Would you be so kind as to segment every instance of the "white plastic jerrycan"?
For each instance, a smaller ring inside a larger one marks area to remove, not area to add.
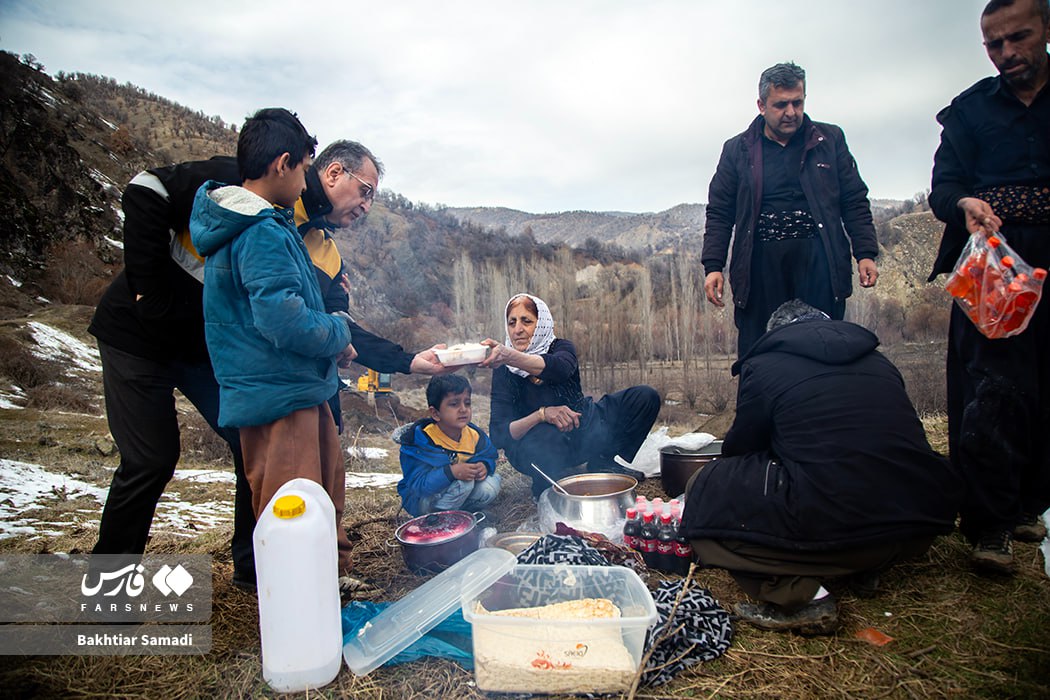
[[[324,686],[335,678],[340,668],[342,645],[337,549],[335,529],[335,510],[330,498],[321,485],[309,479],[297,478],[286,483],[277,492],[260,515],[254,533],[254,554],[256,563],[263,678],[273,689],[282,692],[295,692]]]

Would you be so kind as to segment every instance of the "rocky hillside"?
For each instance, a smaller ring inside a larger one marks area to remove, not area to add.
[[[389,191],[382,193],[369,217],[336,236],[353,276],[352,308],[382,332],[411,346],[447,338],[460,315],[474,313],[488,325],[501,296],[528,287],[573,304],[598,309],[605,294],[637,305],[636,288],[644,279],[653,296],[649,305],[660,310],[673,302],[676,285],[698,283],[674,279],[685,264],[700,274],[695,258],[702,243],[704,204],[683,204],[660,213],[575,212],[535,215],[504,208],[435,209]],[[0,269],[11,281],[0,286],[0,313],[6,318],[20,315],[43,299],[91,306],[121,263],[120,188],[142,167],[235,151],[236,128],[133,86],[86,74],[51,76],[7,53],[0,53],[0,63],[6,78],[0,86],[0,193],[6,195],[8,218],[0,245]],[[923,283],[940,229],[927,212],[889,219],[892,215],[917,208],[915,203],[877,202],[882,245],[882,280],[877,290],[857,293],[858,317],[874,316],[884,308],[907,309],[938,294]]]
[[[587,247],[589,240],[615,245],[627,250],[658,252],[685,245],[698,245],[702,238],[705,204],[681,204],[662,212],[655,213],[595,212],[578,211],[549,214],[532,214],[502,207],[448,208],[444,211],[459,220],[502,231],[512,235],[532,235],[539,242],[564,242],[577,247]]]

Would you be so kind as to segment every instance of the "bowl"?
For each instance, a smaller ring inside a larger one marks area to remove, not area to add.
[[[540,539],[543,535],[538,532],[521,532],[509,532],[497,534],[487,541],[487,546],[500,548],[510,552],[515,555],[519,554]]]
[[[660,449],[660,462],[661,484],[665,493],[673,498],[677,497],[683,494],[692,475],[721,455],[723,440],[715,440],[699,450],[689,450],[672,445],[667,446]]]
[[[476,364],[484,360],[488,350],[488,346],[476,343],[454,345],[445,349],[435,349],[434,351],[440,363],[444,366],[455,366],[471,364]]]
[[[603,530],[615,525],[624,519],[627,508],[634,505],[638,481],[629,476],[609,473],[584,473],[560,479],[557,483],[569,494],[563,494],[552,487],[547,490],[552,508],[557,519],[571,526],[589,530]]]

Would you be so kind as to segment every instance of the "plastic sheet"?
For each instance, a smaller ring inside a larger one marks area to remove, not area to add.
[[[461,611],[457,611],[441,622],[405,649],[386,662],[391,665],[413,661],[429,656],[451,659],[468,670],[473,669],[472,626],[464,620]],[[358,630],[389,606],[389,603],[377,603],[361,601],[352,601],[341,611],[343,639],[345,643],[357,635]]]
[[[649,434],[639,449],[633,461],[629,463],[618,459],[624,466],[642,472],[648,477],[658,476],[660,472],[660,449],[669,445],[675,445],[687,450],[698,450],[706,446],[716,439],[713,435],[706,433],[688,433],[675,437],[669,436],[667,426],[658,429]]]

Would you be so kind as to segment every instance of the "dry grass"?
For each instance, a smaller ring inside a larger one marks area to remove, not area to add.
[[[940,539],[925,557],[898,567],[884,576],[878,598],[858,599],[838,581],[826,584],[839,598],[843,628],[833,637],[809,638],[760,632],[744,625],[737,627],[732,647],[724,657],[683,672],[668,686],[639,688],[638,698],[830,698],[1049,697],[1050,693],[1050,584],[1036,545],[1017,545],[1018,575],[1000,579],[975,576],[966,564],[968,548],[958,535]],[[275,697],[261,679],[256,598],[230,585],[229,527],[218,527],[191,539],[168,535],[153,538],[150,551],[207,553],[213,555],[213,649],[198,657],[0,657],[0,697],[226,698]],[[0,412],[0,455],[44,465],[104,485],[117,458],[105,451],[106,424],[100,415],[30,410]],[[425,581],[404,568],[400,552],[392,543],[394,528],[406,518],[393,488],[351,490],[344,520],[353,544],[356,572],[381,588],[376,600],[394,601]],[[484,697],[473,685],[473,674],[448,661],[435,659],[379,669],[360,679],[344,668],[334,683],[309,697],[351,697],[380,700]],[[401,420],[372,405],[356,406],[347,416],[349,425],[368,425],[360,431],[348,429],[343,438],[345,446],[387,447],[391,453],[380,462],[349,463],[349,470],[396,472],[398,459],[387,434]],[[227,468],[226,448],[189,408],[184,413],[184,467]],[[490,510],[500,531],[512,530],[534,514],[528,480],[503,464],[504,492]],[[49,540],[0,540],[0,551],[87,551],[94,544],[95,530],[88,526]],[[659,424],[671,423],[674,433],[701,428],[722,435],[730,417],[701,415],[683,405],[666,407]],[[744,597],[724,571],[698,570],[695,578],[727,608]],[[932,446],[945,451],[945,417],[933,412],[923,418]],[[878,648],[855,638],[857,631],[872,626],[895,640]],[[215,487],[179,485],[184,497],[216,500]],[[419,385],[406,382],[400,394],[408,409],[420,409]],[[658,479],[645,482],[638,491],[651,497],[662,494]],[[485,426],[487,401],[478,396],[475,420]],[[55,512],[84,503],[55,503]],[[652,573],[650,584],[667,575]]]

